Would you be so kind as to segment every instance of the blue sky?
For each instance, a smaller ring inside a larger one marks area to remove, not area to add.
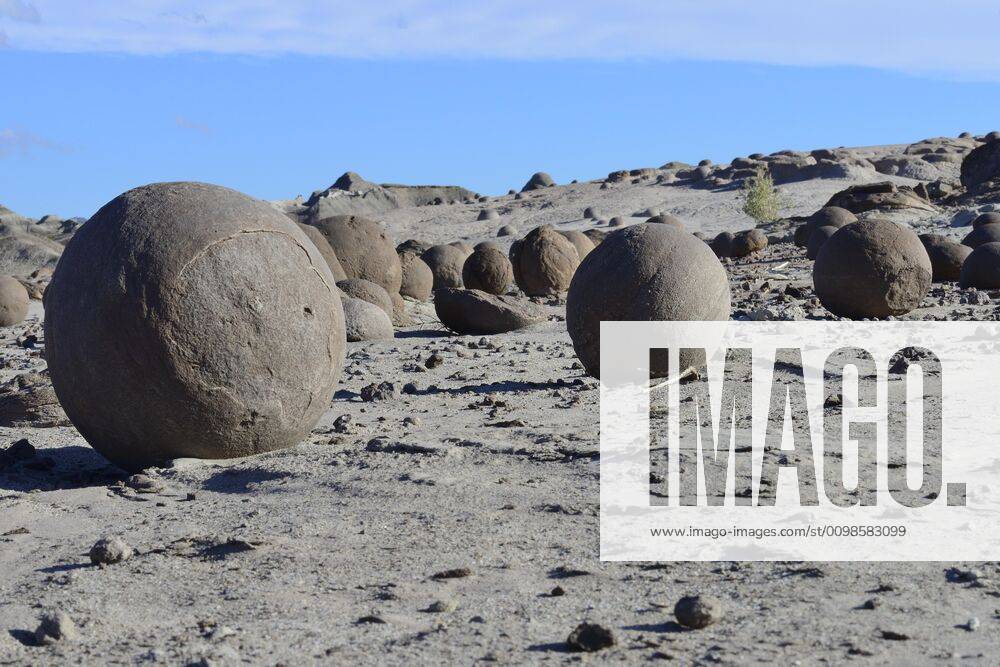
[[[348,168],[378,182],[460,184],[491,195],[519,187],[535,170],[547,170],[559,181],[599,177],[613,170],[707,157],[721,162],[756,151],[914,141],[928,136],[1000,130],[1000,52],[993,32],[1000,10],[993,2],[957,0],[943,10],[938,2],[800,2],[701,0],[547,3],[501,0],[486,2],[383,0],[376,9],[341,2],[179,0],[89,1],[87,17],[79,17],[79,4],[62,0],[0,0],[0,203],[24,214],[89,215],[120,191],[157,180],[200,180],[223,184],[262,198],[287,198],[326,186]]]

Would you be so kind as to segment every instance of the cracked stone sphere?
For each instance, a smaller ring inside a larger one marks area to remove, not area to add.
[[[234,458],[292,446],[304,439],[327,407],[345,361],[345,326],[340,297],[327,262],[298,226],[268,204],[220,186],[188,182],[151,184],[125,192],[100,209],[70,240],[55,270],[45,298],[46,355],[54,389],[72,423],[95,449],[123,468],[136,470],[179,457]]]

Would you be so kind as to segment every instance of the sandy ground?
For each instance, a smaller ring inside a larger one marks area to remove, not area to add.
[[[417,664],[634,663],[667,659],[682,664],[996,664],[1000,658],[1000,567],[991,563],[743,563],[603,564],[598,559],[598,388],[582,373],[565,330],[563,301],[553,300],[547,324],[490,338],[450,336],[436,321],[429,304],[410,304],[421,324],[398,332],[394,341],[351,344],[342,385],[310,439],[295,449],[236,461],[177,461],[170,467],[147,471],[154,488],[135,490],[69,427],[0,429],[0,445],[28,437],[38,456],[0,471],[0,664]],[[490,239],[501,224],[513,224],[523,233],[544,222],[586,229],[581,210],[593,205],[607,218],[657,207],[686,219],[692,231],[750,228],[736,193],[653,185],[600,188],[591,182],[489,203],[505,214],[501,221],[474,222],[479,204],[392,211],[384,219],[396,240],[415,237],[434,242]],[[751,258],[729,263],[736,318],[766,309],[799,317],[828,317],[812,300],[809,264],[800,248],[781,243]],[[2,332],[0,380],[44,365],[39,350],[20,347],[18,337],[40,331],[41,307],[36,302],[27,323]],[[914,318],[996,319],[994,304],[963,305],[958,288],[935,286]],[[672,621],[675,600],[690,593],[714,594],[726,603],[724,619],[704,630],[686,631]],[[809,214],[849,181],[814,181],[783,186],[786,215]],[[44,609],[65,610],[78,624],[80,639],[50,647],[32,646],[31,634]],[[618,645],[592,657],[566,651],[565,638],[584,619],[612,629]],[[95,540],[118,534],[137,550],[132,560],[105,568],[93,567],[87,555]],[[382,381],[415,386],[391,400],[363,402],[361,388]],[[909,216],[919,229],[947,229],[956,211]],[[789,280],[762,285],[769,269],[786,260]],[[423,364],[436,351],[444,364],[428,370]],[[786,284],[803,288],[804,297],[786,295]]]

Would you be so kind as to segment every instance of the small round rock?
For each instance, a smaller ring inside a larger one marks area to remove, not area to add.
[[[135,554],[132,547],[119,537],[106,537],[97,541],[90,550],[89,555],[92,564],[98,566],[103,566],[120,563],[129,559]]]
[[[580,623],[570,634],[565,642],[570,650],[582,652],[596,652],[613,646],[617,643],[611,630],[598,624],[590,623]]]
[[[723,605],[717,598],[710,596],[695,595],[682,597],[674,606],[674,615],[677,621],[681,626],[692,629],[702,629],[719,621],[723,613]]]

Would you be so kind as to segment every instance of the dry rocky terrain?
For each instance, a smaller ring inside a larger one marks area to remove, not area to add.
[[[308,441],[293,449],[232,461],[177,460],[134,477],[106,463],[60,415],[46,381],[41,301],[35,300],[24,324],[0,330],[0,450],[0,613],[0,664],[518,664],[675,662],[679,664],[997,664],[1000,656],[1000,567],[993,563],[601,563],[598,556],[599,388],[577,360],[565,326],[565,297],[534,298],[549,321],[495,336],[454,336],[441,325],[431,304],[407,300],[412,326],[398,327],[393,340],[350,343],[342,383]],[[962,158],[981,141],[967,136],[892,146],[745,157],[723,166],[671,165],[609,174],[607,178],[482,199],[462,188],[379,186],[347,174],[338,187],[274,205],[304,222],[332,213],[356,212],[379,219],[397,243],[413,237],[431,243],[496,241],[503,249],[541,223],[563,230],[606,229],[612,216],[634,225],[659,212],[677,215],[689,231],[708,235],[755,227],[741,209],[740,182],[759,164],[768,164],[781,192],[783,220],[763,226],[771,243],[748,257],[723,260],[731,283],[734,319],[824,319],[832,317],[814,296],[810,260],[790,239],[799,222],[853,185],[892,184],[847,194],[861,216],[880,216],[960,241],[976,214],[1000,208],[1000,196],[963,197],[958,175]],[[0,246],[11,272],[40,290],[50,269],[75,222],[29,220],[0,208]],[[936,283],[910,319],[997,319],[999,292]],[[688,630],[674,622],[674,604],[689,594],[712,595],[724,603],[720,619],[705,629]],[[584,620],[611,630],[616,644],[593,657],[570,650],[566,637]],[[34,635],[41,615],[55,611],[72,618],[76,637],[47,644]],[[135,551],[129,559],[93,566],[90,548],[105,536],[118,536]],[[507,224],[517,235],[496,237]]]

